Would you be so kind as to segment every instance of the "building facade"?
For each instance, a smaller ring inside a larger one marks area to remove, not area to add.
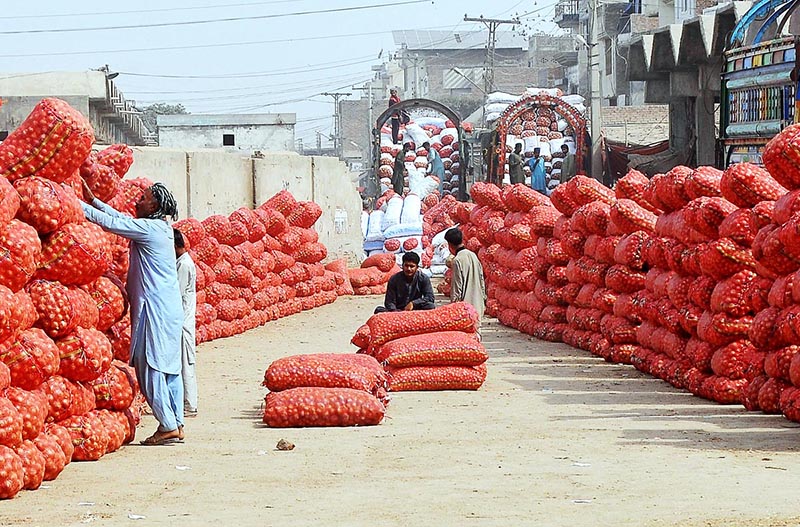
[[[296,113],[283,113],[281,114],[230,114],[210,115],[196,114],[174,115],[159,115],[157,119],[159,140],[159,145],[168,148],[195,149],[222,149],[250,154],[258,151],[265,152],[295,151],[295,135]]]
[[[123,143],[137,146],[152,145],[156,143],[155,136],[144,124],[138,112],[131,101],[126,100],[107,72],[94,70],[82,72],[51,72],[20,74],[0,74],[0,98],[3,102],[0,112],[0,138],[4,138],[20,125],[42,98],[53,97],[62,99],[89,118],[95,132],[96,142],[102,144]]]

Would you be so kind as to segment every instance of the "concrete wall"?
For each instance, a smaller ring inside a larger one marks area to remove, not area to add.
[[[265,151],[294,151],[294,125],[280,125],[192,126],[159,127],[159,145],[166,148],[201,149],[224,149],[228,151],[237,151],[248,155],[256,150]],[[223,134],[234,134],[235,145],[231,147],[223,147]]]
[[[154,182],[161,182],[171,190],[178,203],[179,217],[196,216],[193,210],[189,211],[189,202],[187,168],[187,153],[183,151],[149,147],[133,147],[134,161],[125,178],[129,179],[145,177]]]
[[[669,107],[665,105],[644,105],[640,106],[626,106],[602,107],[603,127],[603,132],[608,139],[631,144],[649,144],[669,139]]]
[[[81,96],[96,99],[105,99],[107,91],[105,73],[100,71],[84,71],[82,72],[51,72],[29,73],[17,73],[0,75],[0,96],[38,96],[42,97],[55,96],[62,98],[73,96]]]
[[[236,209],[243,206],[252,208],[254,204],[261,204],[281,190],[287,189],[299,200],[313,200],[324,210],[322,216],[315,226],[320,235],[320,241],[328,247],[330,259],[337,257],[348,257],[354,265],[361,258],[363,242],[360,225],[361,200],[345,164],[334,158],[301,156],[291,153],[268,153],[262,158],[252,158],[216,150],[203,150],[187,151],[176,149],[136,147],[134,151],[134,162],[126,178],[144,177],[162,182],[173,192],[178,202],[180,217],[192,216],[201,220],[213,214],[229,214]]]
[[[0,108],[0,131],[12,132],[27,118],[37,104],[42,100],[43,96],[16,96],[10,95],[0,89],[0,98],[4,102]],[[63,100],[86,116],[90,115],[89,97],[85,96],[60,96],[59,98]]]

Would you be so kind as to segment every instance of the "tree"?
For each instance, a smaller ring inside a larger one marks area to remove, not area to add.
[[[154,103],[139,109],[143,112],[142,119],[148,128],[155,131],[157,127],[157,115],[181,115],[189,113],[182,104]]]

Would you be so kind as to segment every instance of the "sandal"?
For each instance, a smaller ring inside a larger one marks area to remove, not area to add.
[[[144,446],[161,446],[174,444],[183,442],[182,433],[179,429],[179,435],[177,436],[166,437],[166,433],[167,434],[171,432],[163,433],[158,431],[146,439],[139,442]]]

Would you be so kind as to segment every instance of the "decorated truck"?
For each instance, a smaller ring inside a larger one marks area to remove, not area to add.
[[[798,122],[798,48],[800,36],[784,34],[785,27],[798,2],[784,0],[762,0],[754,3],[737,24],[729,37],[728,46],[724,54],[721,87],[720,135],[721,161],[723,167],[740,162],[762,164],[761,157],[765,144],[788,125]]]

